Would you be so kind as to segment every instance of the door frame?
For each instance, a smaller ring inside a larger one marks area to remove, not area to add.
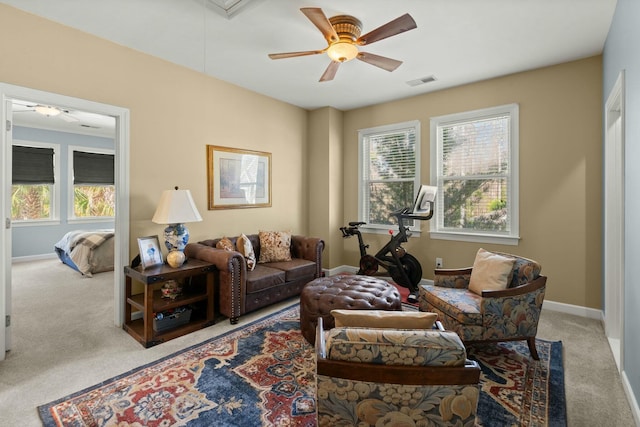
[[[121,327],[124,320],[124,274],[118,274],[129,262],[129,194],[129,164],[130,114],[128,109],[121,107],[4,83],[0,83],[0,118],[3,130],[1,134],[3,184],[0,188],[0,205],[5,217],[5,226],[0,227],[0,315],[3,323],[7,316],[11,314],[11,269],[12,255],[11,251],[10,202],[12,177],[11,172],[11,139],[8,127],[12,122],[11,108],[7,106],[7,101],[18,99],[110,116],[116,119],[115,140],[115,170],[116,204],[114,254],[114,326]],[[6,351],[10,349],[11,337],[10,325],[0,328],[0,360],[4,360]]]
[[[625,287],[624,278],[624,261],[625,257],[624,234],[624,173],[624,141],[625,119],[624,102],[625,80],[624,71],[621,71],[605,103],[604,132],[604,219],[604,263],[604,328],[619,372],[624,371],[624,291]]]

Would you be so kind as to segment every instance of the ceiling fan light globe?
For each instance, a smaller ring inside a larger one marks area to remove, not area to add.
[[[54,107],[41,105],[34,106],[34,110],[40,114],[47,116],[56,116],[60,114],[61,112],[60,110]]]
[[[327,51],[328,56],[334,61],[339,62],[345,62],[354,59],[358,54],[358,48],[353,43],[340,41],[335,43],[331,44]]]

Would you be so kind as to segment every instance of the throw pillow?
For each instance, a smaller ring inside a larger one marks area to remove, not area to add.
[[[291,232],[279,232],[259,231],[260,249],[260,254],[258,263],[278,262],[287,261],[291,261],[291,254],[290,250],[291,240]]]
[[[483,290],[501,290],[507,288],[513,269],[515,259],[502,256],[485,250],[480,248],[476,255],[472,270],[468,289],[476,294],[481,295]]]
[[[236,245],[237,251],[241,253],[245,258],[248,270],[251,271],[255,270],[256,259],[252,244],[249,238],[245,234],[241,234],[241,236],[237,238]]]
[[[216,248],[225,250],[230,251],[235,251],[235,247],[231,241],[231,240],[226,237],[224,237],[218,241],[216,245]]]
[[[335,309],[330,311],[335,320],[335,327],[363,327],[378,328],[401,329],[431,329],[437,319],[437,313],[423,312],[371,310],[353,310]]]

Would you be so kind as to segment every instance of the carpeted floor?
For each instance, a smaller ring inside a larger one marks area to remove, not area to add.
[[[121,329],[113,326],[113,273],[101,273],[87,280],[54,258],[40,261],[13,264],[12,293],[13,306],[12,321],[13,349],[6,354],[6,360],[0,363],[0,426],[38,427],[42,425],[36,407],[91,386],[228,332],[290,305],[295,298],[243,316],[237,326],[224,319],[209,327],[147,349],[142,346]],[[537,337],[551,341],[562,341],[568,425],[572,427],[632,426],[636,424],[600,320],[551,310],[543,307]]]
[[[151,427],[174,425],[199,426],[315,426],[314,378],[315,366],[313,349],[300,334],[298,303],[217,338],[212,339],[39,408],[40,415],[45,426],[108,425],[142,425]],[[478,425],[487,427],[548,425],[559,426],[566,425],[561,344],[539,340],[540,363],[529,360],[527,346],[516,343],[473,348],[469,356],[479,361],[482,367],[480,402],[478,408]],[[556,406],[547,406],[551,400]]]

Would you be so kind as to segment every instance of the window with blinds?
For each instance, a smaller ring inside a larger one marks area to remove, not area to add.
[[[69,149],[72,174],[71,180],[73,188],[73,196],[70,200],[69,210],[71,219],[102,218],[112,219],[115,215],[115,158],[113,150],[101,150],[70,146]]]
[[[366,129],[359,131],[360,150],[359,157],[359,221],[366,222],[365,228],[380,228],[386,230],[397,227],[394,218],[390,216],[391,212],[407,207],[412,206],[419,184],[420,171],[419,162],[420,140],[419,122],[414,121],[392,125]]]
[[[504,106],[432,118],[431,123],[431,133],[436,155],[431,158],[432,181],[437,183],[436,217],[431,226],[432,233],[442,233],[450,236],[471,235],[477,237],[497,238],[518,238],[517,152],[518,148],[518,105],[512,104]]]
[[[55,144],[22,141],[18,144],[17,141],[12,147],[12,183],[11,206],[11,220],[18,223],[39,222],[53,220],[57,218],[56,184],[59,167],[57,153],[59,146]]]

